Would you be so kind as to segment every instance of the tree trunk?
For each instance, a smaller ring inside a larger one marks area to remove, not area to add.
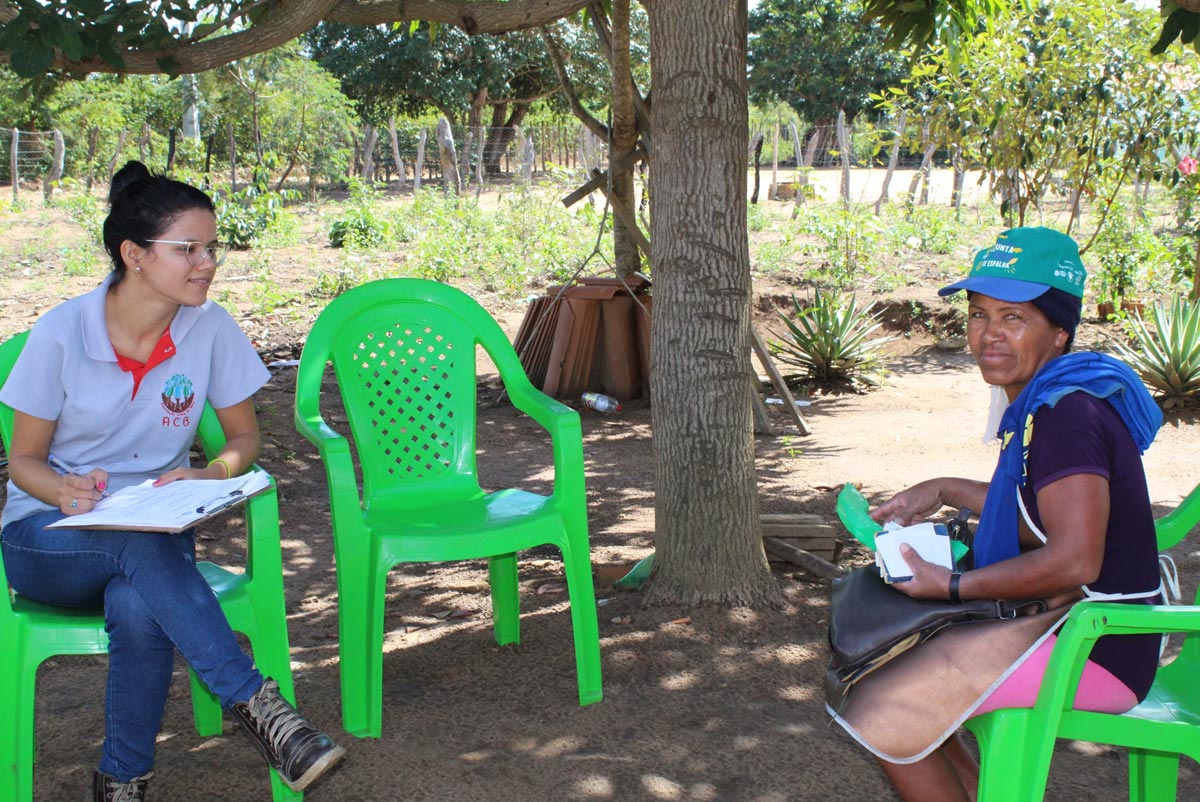
[[[513,103],[512,113],[505,119],[509,105],[505,103],[493,105],[492,124],[487,134],[487,139],[484,149],[484,167],[487,175],[496,176],[502,172],[500,162],[516,135],[517,129],[523,122],[530,108],[530,103]]]
[[[652,191],[651,241],[656,243],[651,391],[656,463],[656,573],[646,592],[649,603],[778,604],[780,597],[762,546],[754,458],[751,403],[746,389],[750,376],[750,267],[747,241],[745,156],[748,146],[746,0],[657,0],[649,5],[654,103],[651,179],[661,190]]]
[[[612,137],[609,163],[612,189],[612,202],[622,204],[632,213],[635,206],[633,164],[630,157],[636,148],[638,137],[638,129],[633,96],[634,87],[630,62],[630,0],[613,0],[612,7],[611,55],[613,104],[612,109]],[[620,217],[614,214],[613,223],[614,251],[614,269],[619,276],[627,277],[640,270],[641,262],[635,240]]]

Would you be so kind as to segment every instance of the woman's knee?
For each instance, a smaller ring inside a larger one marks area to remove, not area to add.
[[[158,622],[153,612],[142,597],[127,579],[119,577],[110,581],[105,591],[105,627],[110,637],[110,649],[133,647],[140,649],[169,649],[173,648]]]

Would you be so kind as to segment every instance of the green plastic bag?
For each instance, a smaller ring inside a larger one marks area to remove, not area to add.
[[[860,542],[871,550],[875,551],[875,535],[883,530],[880,524],[871,519],[869,513],[869,503],[853,484],[846,483],[840,492],[836,505],[836,511],[845,528]],[[957,563],[969,551],[969,547],[961,541],[955,540],[951,542],[953,560]]]

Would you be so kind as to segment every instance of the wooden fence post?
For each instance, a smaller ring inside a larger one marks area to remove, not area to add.
[[[53,152],[51,168],[49,172],[43,179],[43,189],[44,201],[49,202],[52,197],[54,184],[62,178],[65,158],[65,143],[61,132],[57,128],[53,132]]]
[[[487,139],[487,130],[481,128],[477,143],[476,164],[476,181],[475,196],[478,201],[483,187],[485,177],[485,173],[483,161],[484,157],[485,143]]]
[[[395,124],[395,118],[392,117],[388,120],[390,141],[394,163],[399,176],[399,188],[402,192],[407,183],[407,178],[404,163],[401,157],[398,140],[398,136]]]
[[[418,142],[417,157],[414,169],[413,190],[415,195],[419,191],[424,167],[424,157],[427,138],[427,130],[423,128],[419,131]]]
[[[521,158],[520,165],[520,177],[522,182],[527,186],[532,185],[532,176],[536,154],[534,145],[530,135],[521,132],[520,137],[520,149]]]
[[[87,191],[90,192],[92,188],[94,179],[94,161],[98,148],[98,144],[100,131],[98,126],[92,126],[88,132],[88,148],[86,160],[87,169],[86,186]]]
[[[779,124],[778,121],[772,126],[772,169],[770,190],[769,197],[772,200],[778,200],[779,193],[778,184],[779,142]]]
[[[965,177],[962,155],[960,146],[955,146],[952,159],[953,169],[953,180],[951,198],[951,205],[957,212],[961,211],[962,200]],[[1078,195],[1074,201],[1078,203]]]
[[[461,182],[458,170],[454,141],[450,123],[447,118],[443,117],[438,122],[436,133],[438,144],[440,161],[443,175],[443,190],[446,195],[453,191],[456,195],[461,193]]]
[[[148,151],[151,157],[153,154],[151,143],[151,131],[149,121],[143,123],[141,134],[138,141],[139,153],[140,160],[145,164],[148,160]]]
[[[361,176],[364,182],[372,183],[375,168],[374,159],[374,151],[378,136],[377,129],[369,123],[365,125]]]
[[[904,134],[907,115],[907,109],[901,109],[900,115],[893,142],[890,149],[888,164],[882,186],[880,195],[875,205],[874,211],[876,216],[880,215],[882,204],[888,201],[889,186],[897,164],[902,139]]]
[[[839,109],[836,126],[836,132],[842,165],[841,178],[841,195],[844,208],[849,209],[850,205],[850,165],[849,142],[846,126],[844,110]]]
[[[238,191],[237,186],[237,155],[233,124],[229,123],[227,126],[230,160],[231,193],[235,193]]]
[[[20,131],[14,127],[11,131],[10,154],[10,175],[12,183],[12,193],[14,205],[18,201],[19,189],[19,158],[18,160]]]
[[[120,158],[122,152],[124,148],[127,136],[127,130],[123,128],[119,133],[117,145],[108,164],[107,177],[110,184],[116,169],[116,165]]]

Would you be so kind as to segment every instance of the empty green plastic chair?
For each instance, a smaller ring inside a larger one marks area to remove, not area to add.
[[[602,700],[597,618],[588,545],[581,430],[578,414],[533,388],[501,328],[471,297],[447,285],[418,279],[390,279],[364,284],[331,301],[313,326],[301,356],[296,385],[295,424],[320,451],[329,485],[339,599],[340,673],[344,729],[356,736],[380,737],[382,726],[382,649],[386,577],[397,563],[488,558],[496,642],[503,645],[520,640],[516,552],[548,543],[561,549],[570,601],[580,705]],[[512,403],[549,432],[553,447],[554,489],[549,497],[510,488],[487,494],[479,486],[476,467],[476,346],[481,346],[495,363]],[[331,361],[362,471],[361,497],[347,438],[330,427],[320,413],[321,389],[327,362]]]
[[[42,662],[55,655],[106,654],[108,645],[102,608],[89,611],[56,607],[35,602],[9,590],[0,555],[0,587],[5,591],[0,602],[0,699],[0,801],[29,802],[33,797],[35,673]],[[283,591],[277,497],[273,482],[270,489],[248,500],[244,509],[248,529],[245,571],[235,572],[205,561],[197,566],[213,589],[232,628],[248,636],[257,666],[263,673],[276,679],[284,696],[294,699]],[[222,712],[217,699],[191,671],[195,728],[201,736],[219,735],[222,730]],[[214,458],[226,440],[214,410],[206,404],[197,432],[205,453]],[[22,333],[0,345],[0,386],[7,378],[28,336]],[[302,799],[302,794],[290,790],[271,770],[271,783],[274,802]],[[11,441],[14,412],[0,403],[0,435],[6,447]]]
[[[1084,601],[1073,607],[1055,645],[1037,701],[1033,709],[1000,709],[965,722],[979,740],[981,763],[978,802],[1036,802],[1044,797],[1055,739],[1068,739],[1126,747],[1129,754],[1129,793],[1131,802],[1165,802],[1175,800],[1180,755],[1200,761],[1200,605],[1199,598],[1190,606],[1154,606]],[[1186,634],[1182,650],[1172,662],[1159,668],[1148,697],[1131,711],[1117,715],[1071,710],[1071,704],[1083,667],[1095,641],[1103,635],[1167,632]],[[1159,548],[1165,550],[1178,544],[1200,520],[1200,487],[1195,488],[1175,511],[1156,522]]]

